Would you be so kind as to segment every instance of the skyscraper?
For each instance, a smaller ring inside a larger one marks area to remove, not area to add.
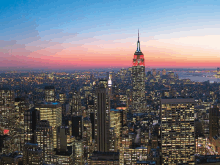
[[[45,101],[48,102],[55,102],[55,90],[54,86],[45,86]]]
[[[139,32],[138,30],[138,38],[137,45],[137,49],[134,54],[132,69],[132,98],[133,108],[134,112],[140,112],[144,109],[145,91],[145,67],[144,56],[140,49]]]
[[[52,127],[53,135],[53,147],[56,148],[57,148],[57,127],[62,125],[62,108],[60,103],[56,102],[46,102],[42,103],[36,104],[35,108],[40,111],[40,119],[43,120],[47,120],[49,121],[49,125]]]
[[[34,138],[34,133],[36,129],[37,124],[40,120],[40,112],[34,108],[32,108],[24,112],[24,143],[35,143]]]
[[[109,102],[108,97],[106,93],[107,92],[106,89],[103,84],[100,84],[100,86],[96,91],[96,98],[95,119],[95,132],[97,147],[97,151],[106,152],[110,151],[109,150],[109,135],[110,121]]]
[[[194,106],[195,102],[193,98],[162,98],[161,101],[161,141],[162,157],[163,161],[162,164],[165,165],[188,164],[194,164],[195,145],[194,128]]]
[[[219,109],[217,105],[215,104],[213,105],[212,106],[209,112],[209,138],[211,142],[213,137],[214,136],[215,136],[219,134],[218,132],[219,130]]]
[[[75,136],[76,139],[82,139],[83,129],[83,116],[72,116],[72,136]]]
[[[38,124],[36,128],[35,133],[36,141],[38,145],[42,150],[42,156],[44,160],[46,163],[50,163],[53,162],[53,149],[54,151],[53,142],[53,135],[52,128],[49,123],[49,121],[45,120],[41,120]]]

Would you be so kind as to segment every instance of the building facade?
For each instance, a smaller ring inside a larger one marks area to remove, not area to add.
[[[40,118],[41,120],[45,120],[49,121],[50,126],[52,127],[53,135],[53,144],[54,148],[57,148],[57,127],[61,126],[62,124],[62,107],[60,103],[56,102],[42,102],[44,103],[37,104],[35,107],[36,109],[40,111]]]
[[[109,142],[110,136],[109,138],[110,118],[110,112],[109,101],[108,97],[106,93],[107,91],[103,84],[102,83],[98,89],[97,87],[96,94],[96,98],[95,105],[96,103],[95,114],[95,132],[97,148],[97,151],[104,152],[108,152],[109,150],[109,146],[110,146]]]
[[[139,33],[138,34],[137,49],[135,53],[134,54],[132,69],[132,103],[134,112],[140,112],[144,110],[145,104],[145,66],[144,55],[141,51],[140,48]]]
[[[194,106],[195,102],[193,98],[162,98],[161,101],[161,144],[163,165],[189,164],[195,164],[194,153],[195,155],[195,151],[194,118]]]

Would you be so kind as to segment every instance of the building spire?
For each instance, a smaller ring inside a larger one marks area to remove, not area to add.
[[[138,31],[138,35],[137,48],[137,52],[140,52],[140,50],[141,52],[140,47],[139,34],[139,28]]]

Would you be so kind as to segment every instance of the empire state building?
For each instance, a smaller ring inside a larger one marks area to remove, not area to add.
[[[143,111],[145,106],[144,107],[145,103],[145,67],[144,56],[140,49],[139,32],[138,30],[138,38],[137,45],[137,49],[134,54],[132,69],[132,98],[133,112],[137,112],[136,113]]]

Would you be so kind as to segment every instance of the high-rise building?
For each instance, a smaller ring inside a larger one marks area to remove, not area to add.
[[[115,147],[115,151],[118,151],[121,145],[121,140],[122,130],[122,126],[123,122],[122,121],[122,116],[123,118],[121,111],[122,113],[122,110],[112,109],[110,111],[110,127],[113,128],[114,128],[115,138],[115,142],[116,140],[115,144],[114,149]]]
[[[28,165],[26,164],[31,165],[41,165],[43,163],[42,154],[42,150],[38,145],[37,143],[26,143],[24,147],[23,156],[23,164]]]
[[[81,116],[72,116],[72,136],[75,136],[76,139],[82,139],[83,129],[83,117]]]
[[[83,165],[84,163],[83,159],[84,161],[83,146],[83,141],[81,140],[75,140],[73,143],[73,148],[74,162],[73,164],[76,165]]]
[[[109,150],[109,138],[110,118],[110,112],[109,99],[107,94],[107,91],[103,84],[102,85],[101,83],[99,88],[97,88],[96,92],[95,107],[96,105],[95,112],[95,132],[97,148],[97,151],[104,152],[108,152]]]
[[[141,112],[144,108],[145,102],[144,104],[145,98],[145,65],[144,56],[140,49],[139,32],[138,33],[137,49],[134,55],[132,69],[132,100],[134,112]]]
[[[61,126],[57,127],[57,151],[62,152],[66,152],[67,150],[67,130],[64,126]]]
[[[24,145],[24,136],[25,138],[24,133],[24,114],[27,110],[33,106],[34,105],[30,104],[28,99],[24,97],[18,98],[19,97],[15,98],[15,109],[17,116],[16,125],[17,129],[16,127],[17,133],[17,140],[20,152],[21,150],[22,152]]]
[[[34,108],[32,108],[24,112],[24,143],[35,143],[34,138],[34,132],[36,129],[37,124],[40,120],[40,112]]]
[[[77,116],[82,115],[81,108],[81,102],[80,93],[76,91],[75,90],[72,94],[71,98],[70,99],[71,113],[72,115],[76,115]]]
[[[219,109],[217,105],[213,105],[210,110],[209,113],[209,137],[210,141],[212,140],[213,136],[215,136],[219,134],[218,130],[219,132]]]
[[[0,129],[0,134],[4,134],[4,132],[9,131],[11,131],[11,128],[14,127],[14,124],[11,124],[15,122],[13,118],[15,113],[14,104],[15,99],[14,96],[14,91],[9,89],[10,88],[1,88],[0,91]]]
[[[54,86],[45,86],[45,101],[48,102],[55,102],[55,90]]]
[[[19,132],[20,128],[20,121],[18,120],[19,116],[19,112],[15,107],[15,95],[14,90],[12,90],[8,88],[0,88],[0,135],[9,135],[8,138],[5,139],[3,143],[4,143],[3,153],[7,153],[5,154],[11,153],[17,151],[21,149],[21,133],[23,132]]]
[[[40,119],[43,120],[48,120],[51,127],[52,127],[53,135],[53,144],[54,148],[57,148],[57,127],[62,125],[62,107],[60,103],[56,102],[45,102],[37,104],[36,104],[35,108],[40,111]]]
[[[49,123],[49,121],[45,120],[41,120],[38,124],[36,128],[35,133],[36,141],[38,145],[42,150],[42,157],[46,163],[50,163],[53,162],[54,155],[53,150],[54,152],[53,141],[53,135],[52,128]]]
[[[68,131],[67,127],[61,126],[60,125],[57,129],[57,149],[55,149],[56,152],[54,162],[59,163],[57,164],[68,165],[72,165],[73,163],[73,157],[72,146],[67,146],[67,131]]]
[[[195,152],[195,146],[194,123],[194,106],[195,102],[193,98],[162,98],[161,101],[161,145],[163,165],[189,164],[195,164],[195,160],[194,156]]]

